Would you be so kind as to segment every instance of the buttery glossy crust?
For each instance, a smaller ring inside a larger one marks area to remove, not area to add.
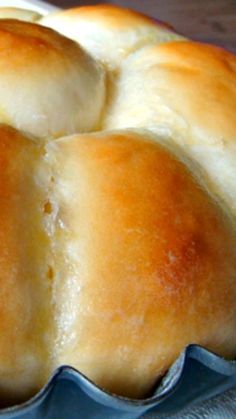
[[[158,144],[158,138],[145,133],[138,134],[123,131],[115,133],[104,133],[71,137],[52,142],[47,146],[47,157],[56,181],[52,201],[57,204],[57,215],[55,229],[55,260],[54,296],[56,305],[57,343],[55,347],[55,365],[68,364],[74,366],[101,386],[115,393],[133,397],[143,397],[150,391],[156,379],[164,374],[187,344],[197,343],[226,357],[234,357],[236,352],[236,337],[235,333],[236,311],[235,305],[236,293],[236,246],[235,227],[215,201],[211,199],[203,184],[199,183],[191,172],[167,150]]]
[[[104,101],[105,90],[104,81],[104,73],[100,65],[96,62],[75,43],[52,30],[32,23],[8,19],[0,22],[0,121],[39,137],[56,137],[82,131],[89,131],[97,127]]]
[[[40,389],[48,378],[49,372],[49,362],[53,332],[51,321],[51,312],[50,281],[47,276],[47,262],[49,243],[43,220],[44,212],[43,210],[46,196],[45,175],[40,174],[43,166],[39,163],[43,155],[41,148],[33,140],[26,137],[9,127],[0,126],[0,269],[0,397],[0,406],[9,403],[17,402],[27,399]]]
[[[109,4],[101,4],[94,6],[83,6],[70,9],[47,15],[41,19],[40,23],[56,30],[64,35],[77,41],[92,55],[110,67],[114,67],[126,56],[137,49],[147,44],[158,42],[166,42],[174,39],[181,40],[185,38],[178,34],[169,26],[132,10]]]
[[[140,50],[128,58],[121,66],[118,77],[114,81],[111,90],[110,98],[104,116],[103,129],[109,129],[135,127],[145,127],[153,130],[174,144],[179,144],[192,160],[197,162],[211,185],[211,189],[222,201],[226,202],[235,215],[236,211],[236,174],[235,167],[236,145],[236,59],[235,55],[220,48],[193,42],[184,41],[148,46]]]
[[[236,124],[234,116],[236,103],[236,59],[235,55],[221,48],[195,42],[184,41],[182,42],[171,42],[160,45],[156,44],[145,47],[126,59],[121,65],[116,93],[118,97],[114,96],[114,105],[107,110],[108,121],[105,127],[109,129],[120,128],[131,126],[150,126],[165,123],[168,128],[180,136],[184,136],[187,129],[191,135],[190,141],[199,141],[199,137],[204,141],[214,144],[218,141],[234,141]],[[144,89],[140,89],[142,83]]]
[[[133,397],[144,397],[151,389],[156,379],[162,376],[187,344],[196,343],[232,359],[236,354],[236,238],[235,233],[236,191],[235,156],[236,60],[234,56],[220,49],[188,41],[159,43],[182,38],[148,18],[126,9],[104,5],[78,8],[47,17],[40,23],[55,27],[78,41],[92,55],[105,63],[106,70],[76,43],[43,26],[14,20],[0,20],[0,120],[22,131],[0,125],[0,394],[5,403],[23,400],[38,390],[57,366],[68,364],[77,368],[101,386],[115,393]],[[125,128],[119,132],[106,131],[94,134],[80,134],[101,129]],[[135,133],[126,127],[146,128]],[[74,136],[55,139],[76,132]]]

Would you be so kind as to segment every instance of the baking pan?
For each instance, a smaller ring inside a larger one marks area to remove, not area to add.
[[[63,366],[57,369],[45,387],[34,397],[22,405],[0,410],[0,418],[9,419],[87,419],[93,418],[100,419],[108,418],[113,419],[133,419],[141,417],[148,412],[152,412],[156,418],[172,414],[191,404],[209,399],[236,385],[236,361],[227,361],[197,345],[189,345],[174,364],[164,378],[155,387],[150,398],[139,400],[133,400],[113,395],[101,389],[76,370],[68,366]]]

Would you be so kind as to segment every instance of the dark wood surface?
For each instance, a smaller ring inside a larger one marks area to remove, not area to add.
[[[169,23],[178,31],[196,40],[214,43],[236,52],[236,0],[135,0],[95,1],[61,0],[51,0],[51,3],[61,7],[70,7],[84,4],[111,3],[126,6],[137,10]]]

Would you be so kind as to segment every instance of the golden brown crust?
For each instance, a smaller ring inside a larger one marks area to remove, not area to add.
[[[39,146],[31,140],[9,127],[0,126],[0,244],[0,373],[1,405],[11,402],[17,402],[27,399],[40,389],[47,379],[50,371],[50,359],[52,348],[53,329],[50,321],[51,311],[50,283],[47,277],[47,262],[49,246],[49,241],[47,233],[44,227],[44,218],[43,208],[47,190],[44,183],[44,178],[40,173],[40,163],[43,153]]]
[[[105,112],[104,129],[135,127],[147,127],[160,134],[174,144],[179,144],[190,157],[199,164],[209,182],[211,189],[222,201],[227,203],[229,208],[235,215],[236,209],[236,176],[235,169],[236,125],[235,115],[236,105],[236,56],[220,48],[188,41],[190,42],[172,42],[161,45],[155,45],[146,47],[129,57],[121,67],[118,80],[114,82],[111,92],[110,99]]]
[[[158,144],[159,139],[144,133],[138,134],[124,131],[71,137],[51,143],[48,147],[48,158],[57,181],[54,192],[54,200],[58,205],[55,239],[58,251],[56,258],[57,274],[54,285],[54,292],[56,304],[58,336],[55,355],[56,363],[73,365],[100,385],[113,392],[132,397],[143,397],[150,390],[156,379],[164,373],[188,343],[198,343],[226,357],[234,357],[236,350],[235,323],[236,319],[235,301],[236,293],[235,228],[221,210],[195,178],[171,153]]]
[[[86,6],[76,7],[58,12],[53,14],[53,16],[67,16],[73,18],[80,18],[88,20],[100,21],[100,24],[106,27],[110,27],[111,31],[115,29],[121,30],[130,26],[141,24],[156,27],[156,21],[152,18],[131,9],[117,6],[112,4],[100,4],[96,5],[92,5]],[[170,28],[170,26],[164,23],[159,22],[159,26],[167,28],[166,27]],[[49,15],[45,16],[49,18]]]
[[[132,126],[151,126],[158,125],[159,120],[174,132],[178,129],[178,125],[174,126],[175,120],[173,116],[177,115],[185,121],[190,131],[199,131],[196,141],[202,133],[203,141],[210,141],[214,143],[221,140],[227,141],[235,139],[235,120],[234,115],[236,104],[236,59],[235,55],[224,50],[210,45],[186,41],[180,42],[170,42],[165,44],[148,46],[137,52],[126,60],[122,65],[119,82],[116,90],[117,94],[114,105],[107,109],[108,121],[104,127],[111,129]],[[164,105],[169,111],[164,120]],[[143,82],[143,90],[138,88]],[[131,105],[135,105],[135,113]],[[189,137],[189,141],[195,140]]]
[[[63,364],[72,365],[101,386],[115,393],[137,398],[148,394],[156,380],[164,374],[187,344],[197,343],[228,358],[236,356],[236,225],[235,119],[236,99],[236,57],[218,48],[191,42],[163,42],[183,39],[168,28],[141,14],[111,5],[75,8],[42,18],[41,23],[55,28],[79,42],[91,55],[87,54],[78,44],[45,27],[15,20],[0,20],[0,121],[21,129],[22,133],[0,124],[0,394],[4,403],[20,401],[32,395],[45,383],[53,369]],[[133,127],[147,128],[139,130],[106,131],[94,134],[82,134],[56,139],[67,134],[100,129],[103,125],[105,129]],[[24,11],[4,11],[24,19]],[[102,66],[92,56],[103,61],[107,67],[106,76]],[[36,135],[37,139],[27,136],[23,131]]]
[[[94,6],[83,6],[70,9],[47,15],[41,19],[40,23],[56,30],[81,44],[91,55],[100,60],[109,67],[116,67],[124,57],[139,48],[147,44],[158,42],[166,42],[172,39],[181,40],[185,38],[178,34],[168,25],[157,21],[149,17],[130,9],[124,8],[109,4],[101,4]]]

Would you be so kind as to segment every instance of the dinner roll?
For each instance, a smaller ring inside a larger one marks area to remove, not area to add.
[[[0,406],[13,404],[27,399],[39,391],[56,368],[66,364],[77,369],[105,390],[127,397],[142,398],[150,396],[157,380],[161,379],[188,344],[198,344],[228,359],[236,357],[236,84],[236,59],[234,55],[219,48],[186,40],[167,26],[131,10],[109,5],[100,5],[77,8],[52,14],[40,20],[34,14],[16,9],[0,9],[0,326]]]
[[[51,287],[50,270],[49,237],[44,219],[50,175],[44,164],[43,151],[37,143],[11,128],[0,125],[0,200],[0,316],[1,321],[0,332],[0,407],[25,400],[37,392],[45,384],[50,372],[50,359],[52,350],[53,326],[51,304]]]
[[[181,162],[174,154],[160,144],[161,139],[144,131],[139,133],[124,131],[79,135],[60,139],[47,144],[47,161],[51,168],[54,180],[51,207],[56,207],[54,238],[54,288],[56,329],[55,366],[65,364],[75,367],[103,388],[114,393],[135,398],[147,396],[158,378],[162,377],[188,343],[197,343],[230,359],[236,355],[236,336],[235,332],[236,316],[236,245],[235,224],[217,202],[210,195],[198,172],[188,169],[188,163]]]
[[[58,34],[54,31],[35,24],[14,20],[0,20],[0,123],[6,123],[14,127],[39,137],[49,137],[54,138],[59,136],[77,132],[89,131],[97,128],[104,101],[105,90],[104,79],[104,72],[99,64],[95,61],[74,42]]]
[[[57,12],[47,15],[41,19],[40,23],[54,29],[68,37],[75,40],[87,50],[92,55],[110,67],[118,65],[123,58],[137,49],[147,44],[158,42],[166,42],[172,39],[181,40],[185,38],[178,34],[169,26],[132,10],[109,4],[101,4],[94,6],[84,6]]]
[[[122,63],[119,76],[114,82],[110,99],[105,114],[104,128],[109,129],[131,127],[147,127],[155,131],[171,141],[179,144],[200,166],[211,183],[212,190],[223,200],[228,204],[230,209],[236,212],[236,173],[235,169],[236,155],[236,59],[235,55],[217,47],[191,42],[172,42],[161,45],[153,45],[142,49],[129,57]]]

